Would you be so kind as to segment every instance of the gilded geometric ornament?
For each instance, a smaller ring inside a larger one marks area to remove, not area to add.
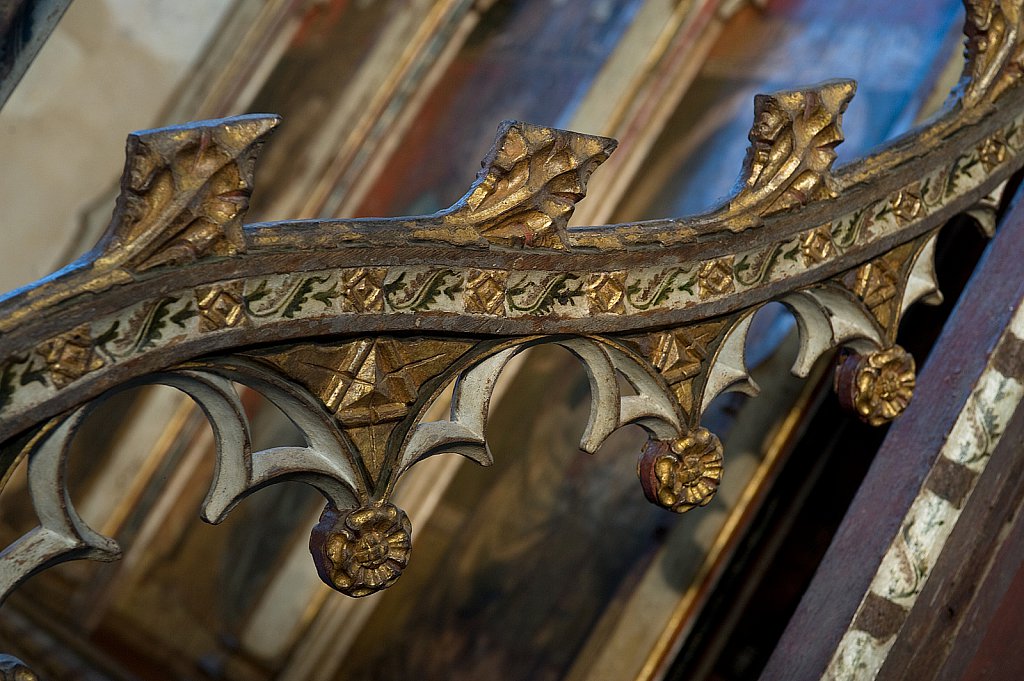
[[[382,337],[371,337],[338,344],[302,344],[284,348],[253,352],[250,356],[274,367],[310,391],[339,422],[363,457],[370,475],[375,479],[380,473],[385,459],[388,440],[396,425],[409,414],[410,407],[416,401],[425,382],[444,373],[459,356],[472,347],[472,343],[426,338],[401,339]]]
[[[648,341],[650,349],[648,353],[649,360],[670,387],[684,413],[688,415],[693,414],[693,381],[707,365],[707,361],[714,351],[715,346],[726,323],[721,321],[697,325],[680,327],[657,333],[651,334]]]
[[[809,231],[804,236],[801,242],[801,250],[805,265],[810,266],[818,264],[835,256],[836,250],[831,233],[831,225],[825,225]]]
[[[61,388],[91,372],[104,367],[105,361],[96,352],[94,342],[90,335],[89,324],[83,324],[68,332],[42,343],[35,352],[45,361],[51,381],[56,387]]]
[[[234,282],[218,287],[196,287],[196,301],[200,317],[200,330],[205,331],[213,331],[228,328],[235,327],[248,321],[245,308],[243,288],[243,282]]]
[[[383,286],[384,280],[387,270],[383,268],[362,267],[342,270],[340,283],[344,297],[344,308],[359,313],[384,312]]]
[[[921,194],[920,183],[912,183],[912,185],[897,192],[890,199],[890,204],[894,215],[901,224],[905,224],[914,221],[921,215],[923,206]]]
[[[615,272],[599,272],[591,274],[584,287],[591,314],[625,314],[626,276],[625,270]]]
[[[1006,160],[1008,152],[1006,138],[1000,131],[985,139],[978,148],[978,156],[986,171],[990,171],[1000,165]]]
[[[470,269],[466,276],[463,297],[466,312],[472,314],[502,314],[504,307],[505,293],[508,276],[508,272],[500,270],[492,270]]]
[[[701,267],[698,274],[700,297],[704,299],[730,292],[734,289],[733,268],[733,256],[728,256],[707,261]]]

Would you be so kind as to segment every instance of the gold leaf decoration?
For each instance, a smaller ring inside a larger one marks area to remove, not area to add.
[[[732,231],[741,231],[757,224],[762,216],[836,196],[831,170],[836,157],[834,149],[844,139],[841,127],[842,115],[857,89],[853,80],[833,80],[805,89],[764,94],[755,96],[755,120],[748,137],[751,143],[746,156],[739,192],[728,204],[727,211],[748,214],[747,220],[739,216],[729,224]]]
[[[722,478],[723,448],[719,438],[706,428],[699,427],[672,441],[649,441],[638,462],[638,472],[645,495],[652,502],[678,514],[709,503],[716,493]]]
[[[493,244],[515,248],[567,249],[569,244],[565,229],[576,203],[585,196],[587,182],[594,169],[608,158],[617,143],[612,139],[566,131],[513,121],[505,121],[500,126],[495,144],[482,163],[483,167],[469,192],[442,216],[447,228],[457,233],[471,231]]]
[[[1019,43],[1024,15],[1024,2],[1020,0],[964,0],[966,15],[964,30],[966,38],[966,61],[960,88],[960,99],[968,106],[974,106],[985,99],[993,101],[1019,80],[1024,69],[1024,48]]]
[[[835,380],[836,392],[843,406],[856,412],[860,419],[873,426],[877,426],[890,422],[902,413],[910,403],[916,383],[915,363],[912,355],[897,344],[888,348],[865,355],[851,354],[837,369]]]
[[[245,252],[242,223],[252,189],[255,158],[267,135],[279,122],[276,116],[249,115],[134,133],[128,138],[126,166],[122,178],[122,188],[111,225],[98,246],[101,252],[95,265],[106,270],[121,267],[134,272],[141,272],[158,266],[186,264],[205,256],[228,256]]]
[[[344,594],[354,597],[366,596],[391,586],[401,575],[410,559],[412,526],[405,512],[392,504],[384,503],[341,512],[328,505],[311,535],[310,547],[318,572],[325,583]]]
[[[83,324],[68,332],[48,340],[38,346],[36,352],[46,363],[51,381],[56,387],[61,388],[86,375],[103,367],[106,363],[96,352],[94,342],[90,335],[89,324]]]
[[[284,348],[254,351],[251,356],[277,369],[310,391],[337,420],[358,449],[371,476],[377,477],[384,462],[388,439],[398,423],[407,416],[424,383],[444,373],[458,358],[472,347],[472,343],[428,338],[398,338],[375,337],[334,344],[300,344]]]

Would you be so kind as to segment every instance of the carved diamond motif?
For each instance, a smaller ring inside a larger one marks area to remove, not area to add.
[[[885,303],[893,298],[897,292],[897,282],[895,274],[887,263],[880,259],[876,261],[867,263],[857,270],[856,280],[853,289],[869,308],[874,308]]]
[[[1006,160],[1007,152],[1007,144],[1005,136],[1002,132],[998,132],[986,139],[978,148],[979,157],[986,171],[991,171]]]
[[[483,314],[501,314],[504,310],[504,301],[508,272],[499,270],[486,270],[470,269],[466,276],[463,297],[466,311],[470,313]]]
[[[910,186],[897,192],[890,197],[890,203],[894,215],[900,224],[905,224],[914,220],[922,214],[923,207],[920,190],[919,183],[915,183]]]
[[[589,305],[590,312],[594,314],[625,314],[626,272],[622,271],[613,272],[597,272],[590,275],[585,286],[586,295]]]
[[[353,312],[384,312],[382,287],[386,273],[385,268],[356,268],[342,270],[341,285],[345,295],[345,299]]]
[[[710,345],[718,335],[720,324],[711,324],[692,328],[679,328],[664,332],[655,335],[653,348],[651,352],[651,362],[670,384],[692,378],[698,374],[704,360],[708,357]]]
[[[830,225],[824,225],[806,233],[801,241],[801,249],[805,265],[818,264],[832,257],[837,253],[831,237]]]
[[[248,321],[245,310],[242,294],[242,281],[231,285],[224,286],[202,287],[196,289],[196,300],[200,315],[200,330],[208,332],[238,326]]]
[[[91,372],[101,368],[105,363],[103,359],[95,353],[94,344],[91,338],[88,324],[83,324],[69,332],[46,341],[37,348],[37,354],[45,360],[54,386],[61,388]]]
[[[733,269],[733,256],[728,256],[723,258],[707,261],[701,266],[698,276],[698,280],[700,288],[700,298],[705,299],[713,295],[720,295],[734,290]]]

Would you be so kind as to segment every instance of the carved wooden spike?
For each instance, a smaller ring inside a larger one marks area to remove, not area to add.
[[[983,198],[973,207],[967,211],[967,215],[973,218],[983,235],[989,238],[994,238],[998,213],[1006,187],[1008,182],[1004,181]]]
[[[919,301],[932,305],[939,305],[944,299],[937,282],[935,268],[935,249],[938,236],[937,232],[929,237],[918,252],[912,264],[899,306],[900,319],[909,306]]]
[[[224,119],[197,122],[188,125],[137,132],[129,136],[121,192],[112,222],[98,247],[101,252],[96,265],[102,268],[121,266],[133,271],[143,271],[157,266],[187,263],[207,255],[226,256],[245,251],[242,223],[252,189],[255,158],[268,133],[279,123],[279,117],[269,115],[248,115]]]
[[[402,455],[396,477],[423,458],[442,453],[455,453],[463,455],[481,465],[488,466],[493,464],[493,458],[485,440],[485,426],[491,398],[499,375],[508,362],[522,348],[514,347],[497,353],[477,364],[459,376],[454,387],[449,420],[423,423],[417,425],[402,449]]]
[[[867,352],[883,346],[883,333],[877,323],[854,296],[837,285],[827,285],[793,293],[780,300],[793,312],[796,319],[800,336],[800,349],[792,371],[797,376],[806,378],[817,359],[830,349],[845,345]]]
[[[570,244],[565,230],[576,203],[585,196],[587,182],[594,169],[606,160],[617,144],[616,140],[506,120],[500,126],[495,144],[482,163],[482,169],[469,192],[444,215],[445,224],[455,231],[472,230],[491,243],[508,247],[523,248],[567,249]]]
[[[805,89],[785,91],[755,97],[755,119],[749,135],[751,145],[748,150],[738,193],[727,205],[730,212],[749,212],[750,216],[731,227],[735,232],[749,227],[756,218],[818,200],[833,198],[837,195],[830,171],[836,157],[834,149],[844,139],[841,127],[842,115],[856,91],[856,83],[851,80],[833,80]]]
[[[709,363],[708,376],[704,383],[703,393],[698,415],[704,414],[713,399],[724,392],[740,392],[752,397],[758,394],[759,388],[750,376],[746,365],[745,356],[746,338],[754,315],[752,311],[735,323],[725,336]]]
[[[120,557],[120,548],[115,541],[97,533],[80,518],[71,501],[65,478],[67,452],[74,433],[91,406],[86,405],[65,416],[59,417],[42,426],[36,434],[26,442],[24,451],[28,458],[28,486],[40,525],[24,535],[0,553],[4,569],[0,570],[0,603],[4,600],[11,590],[34,573],[60,563],[83,558],[102,561],[112,561]]]

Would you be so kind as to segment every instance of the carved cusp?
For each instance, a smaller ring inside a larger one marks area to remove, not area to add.
[[[617,144],[616,140],[513,121],[505,121],[499,127],[495,144],[482,162],[482,168],[469,192],[444,214],[445,228],[459,234],[481,237],[492,244],[514,248],[568,249],[569,244],[566,229],[576,203],[585,196],[587,183],[594,169],[606,160]]]
[[[268,133],[280,122],[277,116],[256,114],[132,133],[127,140],[125,169],[121,181],[121,191],[111,224],[100,242],[96,265],[103,269],[121,267],[133,272],[141,272],[158,266],[185,264],[206,256],[229,256],[245,251],[241,225],[252,189],[255,159]]]
[[[836,192],[831,170],[836,157],[834,149],[844,139],[841,127],[842,115],[857,89],[853,80],[833,80],[808,88],[755,96],[755,121],[749,134],[750,145],[744,163],[738,191],[727,207],[732,231],[740,231],[759,224],[761,217],[819,200],[835,198]]]

